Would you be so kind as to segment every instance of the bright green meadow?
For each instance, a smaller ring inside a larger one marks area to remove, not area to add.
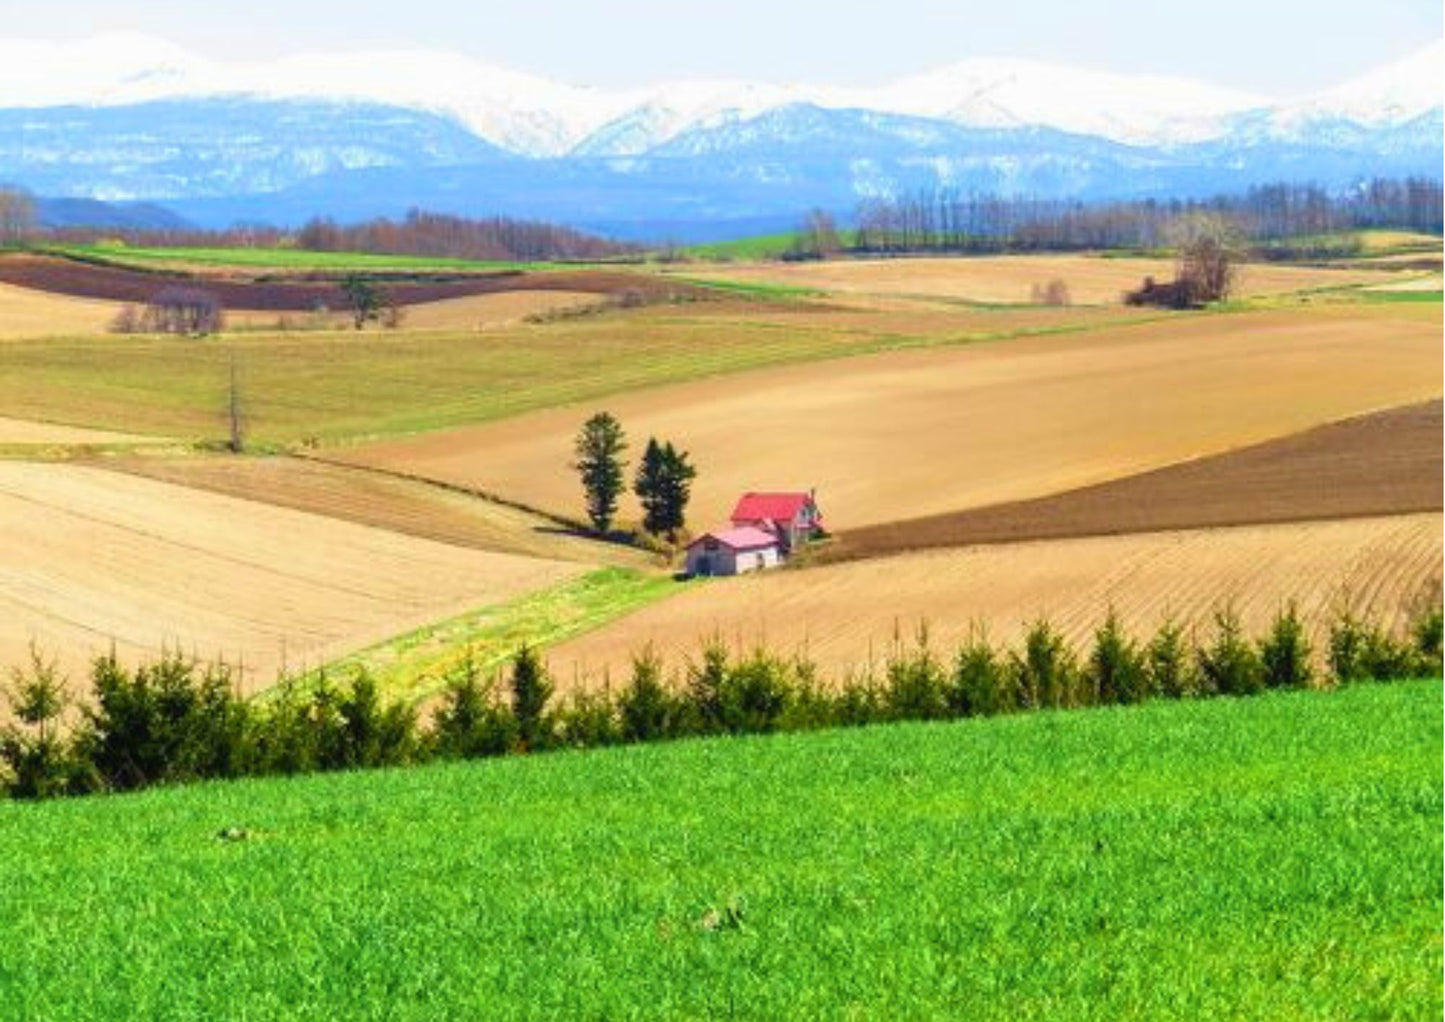
[[[700,740],[372,773],[240,782],[39,804],[0,803],[0,1011],[5,1019],[447,1019],[524,1018],[1439,1019],[1441,1012],[1441,687],[1435,681],[1310,692],[768,737]]]

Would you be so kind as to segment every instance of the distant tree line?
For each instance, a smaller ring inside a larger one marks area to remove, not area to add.
[[[312,219],[295,236],[296,246],[309,251],[341,251],[456,258],[523,261],[604,259],[638,252],[637,248],[559,225],[539,221],[497,217],[473,219],[413,209],[400,221],[380,218],[345,227],[327,218]]]
[[[922,628],[913,644],[896,642],[883,664],[825,685],[807,658],[783,658],[763,648],[735,656],[718,639],[707,643],[679,678],[669,678],[651,648],[636,655],[626,685],[554,699],[554,683],[536,650],[525,646],[513,657],[508,675],[487,678],[468,654],[448,673],[444,695],[425,726],[412,706],[382,700],[373,677],[360,670],[346,682],[285,683],[263,700],[240,698],[231,671],[172,656],[129,670],[112,655],[97,659],[91,672],[92,694],[74,727],[62,726],[69,706],[66,687],[53,662],[33,653],[29,669],[15,672],[9,693],[15,723],[0,730],[0,783],[12,797],[29,799],[135,789],[207,779],[390,766],[724,734],[783,732],[909,720],[942,720],[1030,711],[1262,693],[1441,675],[1442,616],[1434,596],[1401,636],[1344,612],[1332,622],[1323,656],[1316,656],[1294,607],[1282,608],[1265,635],[1250,638],[1232,609],[1218,611],[1211,633],[1200,638],[1168,620],[1145,642],[1131,636],[1111,610],[1080,655],[1046,619],[1034,622],[1016,647],[995,646],[978,630],[948,657],[935,652]]]
[[[641,255],[640,248],[560,225],[539,221],[498,216],[478,219],[412,210],[399,220],[380,218],[356,224],[343,224],[329,218],[315,217],[295,231],[262,224],[238,224],[223,230],[187,228],[64,228],[40,231],[34,223],[32,202],[29,217],[22,222],[18,214],[7,220],[8,193],[0,189],[0,241],[23,236],[62,243],[89,244],[113,239],[138,247],[261,248],[292,247],[315,252],[362,252],[379,254],[508,261],[597,260]],[[16,191],[15,209],[19,211],[21,193]]]
[[[1096,203],[966,194],[950,188],[925,189],[897,197],[869,199],[857,207],[852,244],[844,246],[826,213],[810,212],[800,225],[791,254],[795,257],[821,258],[841,248],[860,253],[958,252],[978,253],[1120,249],[1154,249],[1168,244],[1171,225],[1183,217],[1204,213],[1229,220],[1245,241],[1260,243],[1264,255],[1272,254],[1265,242],[1370,228],[1397,228],[1439,234],[1442,230],[1442,185],[1437,179],[1372,179],[1344,192],[1331,192],[1314,185],[1282,183],[1259,186],[1237,195],[1222,195],[1207,199],[1147,200]],[[1295,258],[1304,253],[1286,251],[1280,257]]]

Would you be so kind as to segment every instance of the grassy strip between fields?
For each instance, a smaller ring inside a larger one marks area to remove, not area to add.
[[[485,677],[501,671],[523,644],[542,649],[582,634],[682,590],[685,586],[668,575],[614,566],[593,571],[532,594],[434,623],[341,658],[298,679],[305,686],[321,677],[346,677],[364,668],[373,677],[388,700],[415,702],[439,693],[447,684],[447,674],[467,656]]]
[[[1360,292],[1364,301],[1368,303],[1390,304],[1397,303],[1429,303],[1440,304],[1445,297],[1445,292],[1437,290],[1405,291],[1407,290],[1389,291],[1378,290],[1374,291],[1365,290]]]
[[[1434,681],[1231,699],[762,737],[726,738],[419,768],[222,783],[34,805],[0,802],[0,892],[5,937],[0,996],[7,1019],[55,1022],[84,1019],[783,1019],[1428,1019],[1441,1017],[1441,685]]]

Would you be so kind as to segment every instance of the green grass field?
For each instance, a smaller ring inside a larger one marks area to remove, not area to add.
[[[689,258],[711,261],[748,261],[776,259],[793,250],[797,241],[797,232],[790,231],[770,234],[756,235],[716,242],[698,244],[685,247],[682,252]],[[856,243],[856,231],[844,228],[838,232],[841,243],[846,247]]]
[[[1341,690],[763,738],[707,740],[385,772],[232,783],[47,804],[0,803],[0,1004],[7,1019],[937,1018],[1030,1019],[1432,1019],[1441,1016],[1441,689],[1436,681]]]

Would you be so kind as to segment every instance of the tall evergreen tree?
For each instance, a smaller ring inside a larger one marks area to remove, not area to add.
[[[686,508],[690,500],[692,480],[696,477],[696,469],[688,460],[688,454],[675,449],[671,442],[661,444],[654,438],[650,438],[634,483],[634,492],[639,498],[644,510],[643,526],[652,535],[667,535],[669,541],[675,541],[677,533],[685,524]]]
[[[546,748],[551,737],[551,722],[546,711],[546,705],[554,690],[554,685],[536,650],[524,645],[515,656],[512,669],[513,711],[520,742],[527,751],[536,751]]]
[[[574,442],[574,460],[571,466],[579,473],[584,492],[588,516],[596,532],[606,533],[611,527],[624,486],[625,461],[622,456],[627,447],[625,434],[618,420],[609,413],[601,412],[591,417],[582,427]]]

